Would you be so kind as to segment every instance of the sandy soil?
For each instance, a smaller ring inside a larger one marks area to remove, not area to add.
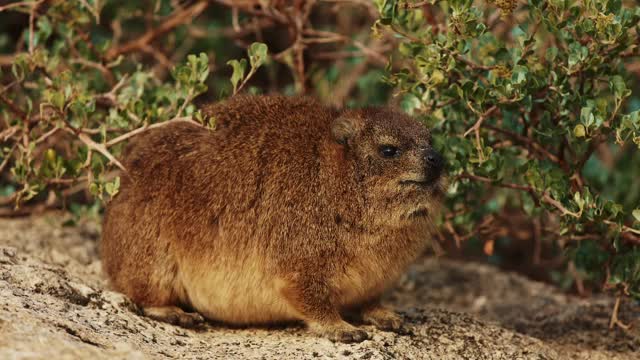
[[[0,219],[0,359],[158,359],[173,358],[198,359],[640,359],[640,305],[626,301],[621,310],[621,318],[636,325],[629,331],[609,330],[607,325],[614,300],[604,296],[584,300],[567,296],[544,284],[533,282],[515,274],[502,272],[487,266],[426,257],[413,266],[388,298],[388,303],[401,313],[407,324],[408,334],[398,334],[378,331],[366,326],[373,338],[358,344],[337,344],[309,335],[301,325],[272,328],[228,328],[221,324],[208,324],[201,330],[187,330],[139,316],[139,309],[122,295],[110,290],[102,274],[98,254],[99,226],[91,221],[75,227],[63,227],[64,217],[56,213],[37,218]]]

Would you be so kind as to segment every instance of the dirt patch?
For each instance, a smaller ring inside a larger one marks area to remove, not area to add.
[[[310,335],[300,326],[234,329],[218,324],[208,324],[201,330],[188,330],[151,320],[139,315],[139,309],[121,294],[109,290],[101,271],[98,254],[99,226],[89,221],[77,227],[63,227],[64,215],[50,214],[42,217],[9,220],[0,218],[0,359],[150,359],[176,358],[201,359],[537,359],[640,359],[640,334],[636,326],[629,331],[609,331],[607,326],[613,300],[607,296],[585,300],[567,296],[546,285],[484,265],[426,258],[414,265],[389,296],[388,301],[406,320],[408,333],[400,335],[367,328],[373,339],[357,344],[338,344]],[[626,300],[620,316],[625,322],[638,321],[640,306]]]

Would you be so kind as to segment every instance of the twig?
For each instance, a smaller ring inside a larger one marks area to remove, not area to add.
[[[172,30],[174,28],[190,21],[204,11],[209,5],[209,1],[200,1],[183,10],[178,11],[174,13],[161,24],[157,27],[149,30],[137,39],[128,42],[121,46],[110,49],[106,55],[106,59],[111,60],[115,59],[120,55],[136,51],[144,50],[146,46],[157,38]]]
[[[6,156],[3,161],[0,165],[0,175],[4,169],[9,162],[9,161],[11,158],[13,153],[17,146],[17,142],[16,144],[15,142],[6,155]]]
[[[422,7],[426,5],[429,5],[434,1],[430,0],[426,0],[428,1],[420,1],[416,3],[411,3],[405,2],[404,5],[405,8],[413,9]]]
[[[482,148],[480,134],[480,129],[482,125],[486,118],[490,116],[492,113],[498,109],[496,105],[494,105],[480,115],[476,123],[463,134],[463,137],[465,137],[472,131],[476,132],[475,133],[476,146],[481,161],[484,161],[484,154]],[[475,109],[468,103],[467,103],[469,107],[472,111],[477,113]]]
[[[13,103],[11,100],[4,96],[4,94],[0,94],[0,101],[6,104],[10,111],[12,112],[24,121],[28,120],[27,119],[27,114]]]
[[[100,24],[100,15],[97,9],[95,9],[89,5],[87,1],[85,0],[80,0],[81,4],[85,7],[86,7],[89,12],[95,17],[96,23],[96,24]]]
[[[37,139],[35,140],[34,144],[38,144],[42,142],[48,138],[53,135],[61,129],[59,127],[55,127],[44,134]]]
[[[594,152],[600,145],[606,141],[608,137],[604,134],[601,133],[593,139],[590,143],[587,150],[579,160],[576,165],[576,173],[578,173]],[[620,108],[623,101],[621,100],[615,102],[615,106],[614,110],[608,120],[602,124],[602,128],[608,129],[615,118]]]
[[[33,54],[34,48],[34,28],[36,13],[37,9],[39,6],[44,0],[39,0],[41,1],[33,2],[30,12],[29,19],[29,41],[28,50],[29,54]]]
[[[576,285],[576,289],[579,295],[581,296],[585,296],[586,294],[584,283],[584,282],[581,275],[578,271],[573,261],[568,262],[568,271],[570,274],[574,279]]]
[[[186,97],[178,110],[176,114],[178,117],[181,116],[186,107],[191,101],[193,97],[193,88],[190,88],[188,92]]]
[[[580,218],[582,216],[582,212],[577,213],[573,212],[572,212],[567,209],[558,201],[552,198],[547,191],[545,191],[542,196],[542,201],[543,199],[546,203],[555,207],[559,210],[561,211],[561,215],[568,215],[576,218]]]
[[[22,2],[18,2],[2,6],[0,6],[0,12],[7,10],[9,10],[13,8],[22,6],[33,5],[35,1],[20,1]]]
[[[108,105],[112,106],[116,104],[117,103],[116,94],[125,84],[128,79],[128,75],[126,73],[112,88],[109,92],[97,95],[96,98],[97,101],[103,101],[108,102]]]
[[[119,143],[148,130],[163,127],[176,122],[185,122],[200,126],[203,126],[195,121],[189,116],[187,117],[177,117],[167,121],[143,126],[115,138],[107,142],[105,145],[107,148]]]
[[[616,299],[610,320],[609,328],[613,330],[614,326],[618,326],[624,330],[628,330],[630,327],[630,325],[625,324],[619,320],[618,316],[620,303],[622,298],[619,294],[616,298]]]
[[[72,64],[78,64],[98,70],[107,81],[110,85],[114,83],[114,76],[110,70],[102,64],[97,62],[91,61],[84,58],[78,57],[80,58],[71,59],[70,62]]]
[[[467,59],[460,55],[455,55],[456,60],[460,61],[464,63],[468,66],[472,68],[474,70],[484,70],[486,71],[491,70],[495,68],[495,66],[490,66],[480,65],[473,62]]]
[[[100,153],[108,159],[112,163],[119,167],[121,170],[126,171],[125,167],[110,153],[104,145],[95,142],[87,135],[83,133],[79,133],[77,136],[83,143],[89,147],[89,149],[94,150]]]
[[[492,179],[475,175],[465,173],[458,175],[458,178],[466,178],[475,180],[491,184],[500,187],[520,190],[528,192],[534,196],[537,196],[534,188],[530,186],[511,183],[502,183]],[[571,211],[566,208],[563,204],[556,200],[551,197],[547,191],[545,191],[540,198],[544,202],[557,208],[563,215],[567,215],[578,218],[582,216],[582,212],[576,213]]]
[[[454,238],[455,242],[457,248],[460,249],[461,247],[462,240],[455,230],[451,222],[450,221],[446,221],[444,224],[445,228],[451,233]]]
[[[254,68],[252,67],[247,75],[243,80],[236,90],[233,93],[233,95],[235,95],[241,91],[241,90],[249,80],[256,72],[256,68]]]
[[[625,225],[619,225],[616,223],[612,221],[608,220],[603,220],[603,222],[609,225],[616,226],[620,226],[620,231],[623,232],[627,232],[635,234],[640,235],[640,230],[635,229]]]
[[[5,141],[13,136],[20,128],[20,126],[16,125],[14,125],[0,132],[0,140]]]
[[[551,161],[560,165],[564,167],[563,165],[563,161],[554,154],[550,152],[537,142],[527,137],[504,129],[488,124],[483,127],[501,133],[508,136],[517,141],[525,144],[529,146],[533,150],[538,152],[542,154]]]
[[[504,183],[498,182],[492,179],[467,173],[464,173],[457,176],[457,178],[461,179],[465,178],[491,184],[495,186],[519,190],[528,191],[533,191],[533,188],[529,186],[511,183]]]

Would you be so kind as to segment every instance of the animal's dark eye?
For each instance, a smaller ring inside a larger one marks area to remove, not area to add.
[[[400,153],[397,147],[389,145],[383,145],[379,147],[379,152],[381,156],[387,158],[391,158],[396,156]]]

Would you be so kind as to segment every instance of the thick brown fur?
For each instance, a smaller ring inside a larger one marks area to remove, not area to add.
[[[245,96],[203,107],[204,114],[216,118],[215,131],[187,123],[178,123],[148,131],[132,141],[125,154],[121,190],[107,206],[103,225],[102,254],[104,267],[114,287],[145,308],[153,318],[169,318],[182,325],[190,323],[180,309],[192,309],[210,319],[235,324],[257,324],[303,319],[313,330],[339,341],[360,341],[367,337],[365,332],[345,322],[341,315],[347,311],[358,311],[364,321],[385,329],[398,329],[400,318],[377,303],[381,295],[427,246],[433,211],[437,210],[442,191],[440,181],[424,184],[430,168],[425,165],[424,152],[431,148],[429,132],[423,125],[405,115],[381,108],[340,112],[323,107],[311,98],[257,97]],[[392,145],[400,149],[400,155],[385,159],[379,152],[381,145]]]

